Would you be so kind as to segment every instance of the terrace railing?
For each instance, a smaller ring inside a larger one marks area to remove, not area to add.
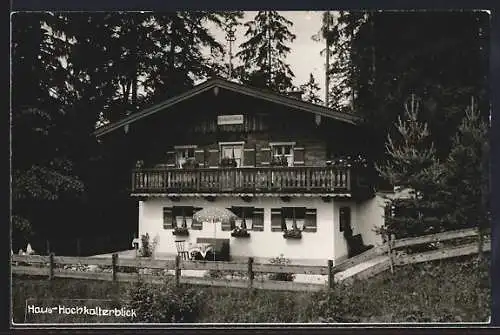
[[[268,167],[246,168],[209,168],[187,169],[157,168],[134,170],[132,174],[132,193],[138,193],[259,193],[288,192],[323,193],[346,193],[351,191],[351,169],[330,166],[322,167],[305,167]]]

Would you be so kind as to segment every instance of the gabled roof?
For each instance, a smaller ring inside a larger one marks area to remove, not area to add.
[[[361,119],[357,116],[349,114],[338,112],[330,108],[314,104],[266,90],[259,89],[236,83],[220,78],[214,78],[206,81],[181,94],[162,102],[130,115],[116,122],[99,127],[93,134],[98,137],[110,132],[173,106],[179,103],[216,87],[235,92],[248,96],[253,97],[296,109],[334,119],[351,124],[357,124]]]

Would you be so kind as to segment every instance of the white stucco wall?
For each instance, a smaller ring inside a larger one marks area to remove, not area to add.
[[[376,234],[374,230],[377,227],[381,227],[384,223],[384,210],[386,201],[381,194],[377,194],[375,197],[367,201],[357,204],[357,211],[359,220],[358,222],[363,239],[364,243],[367,244],[378,245],[382,243],[382,239],[380,235]]]
[[[384,205],[384,200],[382,196],[378,195],[376,197],[358,203],[354,201],[344,200],[334,202],[334,210],[335,240],[334,251],[337,259],[342,260],[346,258],[348,254],[347,242],[343,234],[340,230],[340,208],[345,207],[349,207],[351,210],[351,224],[354,235],[361,234],[364,244],[369,245],[369,244],[376,245],[383,243],[381,237],[374,232],[374,227],[383,225]]]
[[[381,237],[373,231],[374,227],[383,225],[384,206],[384,200],[382,196],[378,195],[372,199],[359,203],[348,200],[325,202],[320,198],[309,197],[292,199],[288,202],[284,202],[278,197],[258,197],[248,203],[237,197],[218,197],[213,203],[201,198],[185,198],[178,202],[173,202],[167,198],[154,198],[139,202],[139,235],[149,233],[151,239],[158,237],[159,243],[155,252],[163,254],[176,254],[175,239],[185,239],[187,243],[195,243],[198,237],[209,238],[226,238],[230,240],[230,255],[235,258],[252,256],[258,259],[267,259],[276,257],[281,254],[298,264],[302,262],[308,264],[315,263],[323,265],[329,259],[333,259],[334,263],[347,258],[347,243],[339,227],[339,211],[341,207],[347,206],[351,208],[351,222],[353,233],[362,235],[364,243],[376,245],[382,242]],[[190,230],[189,237],[178,237],[172,234],[172,230],[163,230],[163,207],[190,206],[200,207],[219,206],[225,208],[233,206],[252,206],[264,209],[264,231],[250,231],[250,238],[235,238],[230,236],[231,231],[221,231],[221,224],[203,223],[203,230]],[[271,232],[271,208],[292,207],[297,207],[317,208],[317,232],[303,232],[301,240],[283,239],[283,232]]]
[[[173,202],[167,198],[148,199],[139,203],[139,235],[149,233],[151,240],[156,236],[160,239],[156,249],[156,253],[167,253],[176,254],[175,239],[185,239],[187,243],[195,243],[198,237],[206,237],[226,238],[230,239],[230,253],[232,257],[274,258],[282,254],[287,258],[292,259],[296,265],[302,260],[306,263],[318,263],[323,265],[328,259],[334,259],[334,235],[333,202],[325,202],[319,198],[293,198],[288,202],[284,202],[278,197],[258,197],[248,203],[237,197],[218,197],[213,203],[201,198],[185,198],[178,202]],[[217,206],[225,208],[232,206],[252,206],[264,209],[264,232],[250,231],[250,238],[233,238],[230,231],[222,231],[220,224],[203,223],[203,230],[189,230],[189,237],[178,237],[172,234],[172,230],[163,230],[163,207],[184,206],[200,207]],[[301,240],[285,239],[282,232],[271,232],[271,208],[291,207],[302,206],[317,209],[317,232],[303,232]]]
[[[354,235],[359,233],[357,213],[356,207],[356,203],[353,201],[341,200],[343,201],[337,201],[333,203],[334,217],[334,224],[335,228],[334,232],[335,238],[335,252],[336,258],[342,260],[346,258],[348,253],[347,244],[342,232],[340,230],[340,208],[345,207],[350,207],[351,211],[351,225]]]

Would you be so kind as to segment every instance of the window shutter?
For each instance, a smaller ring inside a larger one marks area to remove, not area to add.
[[[271,161],[271,149],[269,148],[261,148],[260,157],[260,164],[262,165],[269,166]]]
[[[316,232],[317,230],[317,210],[315,209],[306,209],[305,218],[305,224],[304,231],[307,232]]]
[[[302,147],[296,147],[293,149],[294,157],[294,165],[305,165],[305,157],[304,148]]]
[[[202,230],[203,228],[203,223],[199,221],[198,221],[193,218],[192,221],[191,229],[194,230]],[[199,210],[201,210],[201,208],[193,208],[193,213]]]
[[[174,151],[168,151],[166,155],[166,165],[169,167],[175,167],[176,165],[176,152]]]
[[[243,165],[245,166],[254,167],[255,165],[256,159],[255,155],[256,156],[255,148],[251,146],[245,146],[244,150],[243,161]]]
[[[205,163],[205,154],[204,150],[200,150],[195,150],[194,154],[195,156],[195,161],[201,166],[199,167],[203,167]]]
[[[228,221],[224,222],[221,223],[221,230],[224,231],[229,231],[233,229],[234,229],[234,220],[230,220],[228,223]],[[231,210],[231,208],[228,208],[228,210]]]
[[[163,210],[163,228],[166,229],[173,229],[173,219],[174,221],[173,214],[173,209],[169,207],[164,207]]]
[[[275,232],[277,231],[281,231],[283,230],[282,223],[283,222],[282,218],[282,214],[281,209],[271,209],[271,231]]]
[[[264,231],[264,209],[262,208],[254,208],[254,210],[252,218],[252,230],[255,231]]]
[[[219,150],[215,149],[210,149],[208,155],[208,167],[218,167],[219,165]]]

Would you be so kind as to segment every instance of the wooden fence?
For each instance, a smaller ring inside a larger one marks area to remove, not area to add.
[[[474,254],[478,252],[478,242],[475,242],[418,253],[402,253],[398,251],[406,247],[478,236],[477,229],[466,229],[412,238],[393,240],[373,248],[362,254],[348,259],[333,266],[333,260],[326,261],[324,266],[264,264],[255,263],[251,256],[246,263],[238,262],[182,261],[178,256],[174,259],[164,260],[141,258],[119,258],[118,253],[110,257],[69,257],[65,256],[12,255],[12,270],[14,274],[47,276],[50,280],[57,277],[64,278],[91,279],[96,280],[108,280],[120,282],[134,282],[140,278],[153,283],[163,283],[162,277],[154,274],[139,274],[139,269],[152,269],[158,271],[171,271],[175,281],[176,285],[185,284],[278,290],[305,291],[313,291],[334,287],[336,273],[352,270],[356,266],[370,261],[378,257],[381,261],[368,266],[356,273],[351,274],[345,279],[367,278],[387,269],[393,271],[395,266]],[[288,281],[258,280],[254,276],[260,273],[280,273],[322,275],[326,276],[326,284],[313,284]],[[190,277],[182,276],[183,270],[235,271],[243,275],[245,279],[225,279],[205,277]],[[75,266],[88,265],[104,267],[103,272],[88,271],[86,272],[61,268],[61,264]],[[483,247],[484,251],[490,251],[490,240],[485,240]],[[136,273],[123,273],[124,267],[133,268]]]

